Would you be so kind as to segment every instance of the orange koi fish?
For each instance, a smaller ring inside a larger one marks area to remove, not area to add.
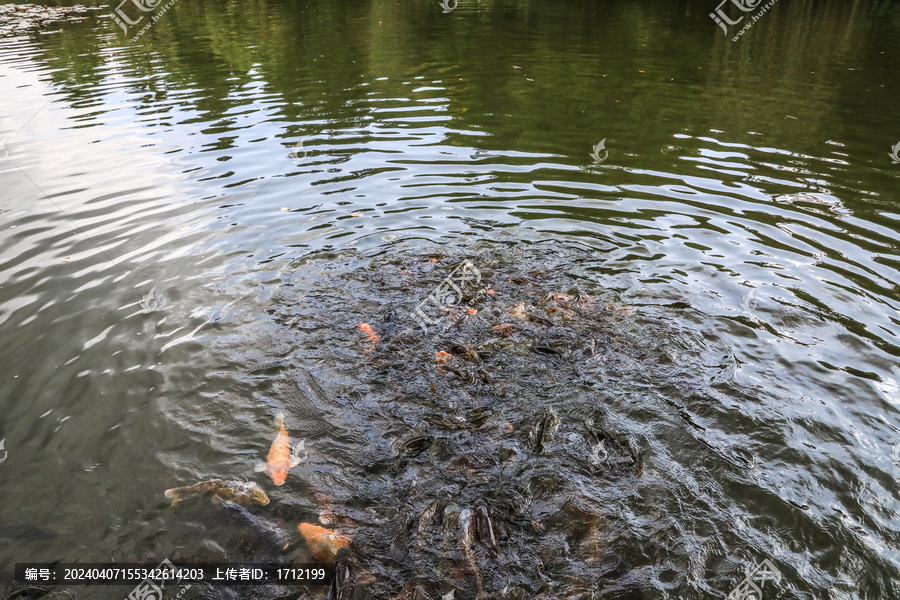
[[[284,423],[284,413],[279,413],[276,418],[276,422],[279,429],[268,454],[268,462],[258,464],[256,471],[268,471],[275,485],[279,486],[285,483],[289,470],[307,458],[308,452],[301,458],[298,453],[305,450],[305,440],[301,440],[294,448],[292,453],[290,446],[290,439]]]
[[[319,562],[328,563],[332,562],[340,549],[349,545],[351,539],[348,535],[313,524],[309,523],[301,523],[298,528],[314,558]]]
[[[372,345],[369,349],[365,350],[364,353],[369,353],[373,351],[376,345],[380,339],[380,337],[372,328],[368,323],[361,323],[358,327],[366,336],[368,340]]]
[[[516,326],[512,324],[508,323],[501,323],[492,327],[492,329],[500,334],[503,338],[509,337],[517,330]]]

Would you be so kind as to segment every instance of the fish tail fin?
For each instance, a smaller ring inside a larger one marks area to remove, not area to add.
[[[279,411],[275,416],[276,422],[279,427],[283,426],[286,415],[284,411]]]

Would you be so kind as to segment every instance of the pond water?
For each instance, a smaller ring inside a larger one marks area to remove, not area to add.
[[[763,564],[762,599],[888,599],[900,597],[900,190],[900,3],[879,0],[667,1],[459,1],[179,0],[121,7],[134,26],[112,19],[114,5],[0,4],[0,590],[17,562],[310,560],[297,528],[301,522],[328,526],[353,539],[339,555],[352,577],[326,588],[195,586],[188,595],[214,597],[689,599],[736,597]],[[163,491],[214,478],[257,482],[272,502],[245,509],[203,501],[171,506]],[[255,468],[270,452],[278,414],[305,455],[281,487]],[[425,328],[412,315],[462,265],[475,274],[455,302],[430,303]],[[124,598],[129,587],[72,587],[79,598]],[[14,586],[2,598],[24,597]]]

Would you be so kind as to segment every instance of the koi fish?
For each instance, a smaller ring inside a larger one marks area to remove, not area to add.
[[[502,324],[492,326],[492,329],[500,334],[503,338],[510,337],[517,329],[514,324],[506,323],[500,323]]]
[[[508,311],[510,315],[520,319],[524,320],[528,317],[524,301],[520,301],[518,304],[513,307]]]
[[[242,505],[267,505],[270,500],[263,490],[256,484],[252,482],[226,481],[219,479],[212,479],[191,486],[172,488],[165,491],[165,497],[172,499],[172,507],[192,497],[212,495],[213,502],[229,501]]]
[[[368,340],[372,345],[369,349],[365,350],[364,353],[369,353],[373,351],[376,345],[380,339],[380,337],[372,328],[368,323],[361,323],[358,327],[359,330],[363,332],[366,336]]]
[[[275,485],[279,486],[284,484],[290,469],[308,458],[308,452],[301,458],[298,453],[305,450],[305,440],[301,440],[294,448],[292,453],[290,446],[290,439],[284,423],[284,413],[279,413],[275,419],[279,430],[270,448],[268,455],[268,462],[257,464],[256,471],[268,471]]]
[[[309,523],[301,523],[298,528],[314,558],[320,562],[328,563],[332,562],[340,549],[349,545],[351,539],[348,535],[313,524]]]
[[[452,355],[445,351],[439,351],[436,355],[436,364],[440,365],[448,363],[452,357]]]
[[[26,523],[19,523],[0,521],[0,539],[4,538],[19,541],[29,541],[47,540],[57,538],[59,534],[53,530],[43,527]]]

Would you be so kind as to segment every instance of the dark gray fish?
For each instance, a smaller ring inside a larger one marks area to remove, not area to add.
[[[553,408],[550,407],[544,411],[541,417],[535,426],[531,429],[529,437],[530,437],[535,449],[538,454],[543,453],[547,445],[553,438],[555,433],[559,427],[559,420]]]
[[[52,539],[57,538],[59,534],[55,531],[48,528],[26,523],[15,523],[0,521],[0,539],[9,539],[28,542],[35,541]]]
[[[329,588],[328,596],[328,600],[346,600],[352,597],[354,589],[352,577],[355,566],[350,558],[345,554],[336,560],[334,568],[334,577]]]
[[[487,546],[495,556],[499,556],[499,549],[496,540],[495,526],[490,509],[484,500],[480,499],[475,501],[474,524],[476,538]]]
[[[242,540],[244,545],[251,549],[260,550],[266,550],[270,552],[287,551],[292,544],[291,536],[275,521],[261,516],[256,515],[242,505],[227,501],[221,504],[229,510],[230,520],[234,521],[248,531]]]

